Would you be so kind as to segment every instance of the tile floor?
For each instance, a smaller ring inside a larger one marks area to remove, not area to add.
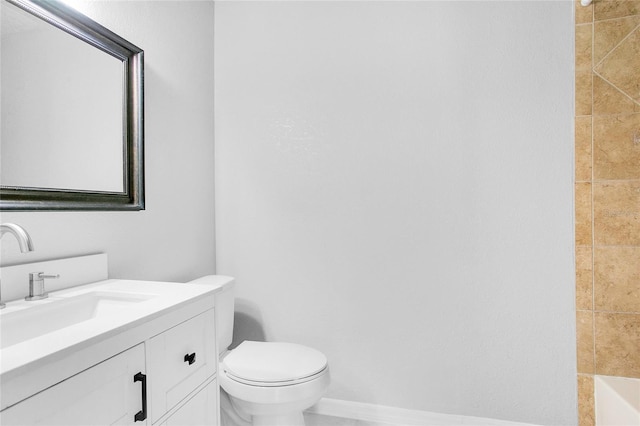
[[[390,424],[386,423],[369,422],[360,420],[337,417],[325,416],[317,414],[305,413],[304,415],[306,426],[390,426]]]

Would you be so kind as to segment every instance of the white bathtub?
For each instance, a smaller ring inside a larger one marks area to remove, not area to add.
[[[594,376],[595,392],[596,426],[640,426],[640,379],[605,376]]]

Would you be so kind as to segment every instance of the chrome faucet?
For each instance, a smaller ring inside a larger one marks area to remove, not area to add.
[[[34,247],[31,239],[29,235],[24,228],[16,224],[10,223],[0,224],[0,239],[6,233],[10,233],[14,235],[18,241],[21,253],[24,253],[34,251]]]
[[[48,297],[48,293],[45,292],[44,279],[58,278],[61,276],[58,274],[46,274],[42,272],[35,272],[33,273],[29,273],[29,295],[24,299],[28,301],[37,300],[43,299]]]
[[[10,223],[0,224],[0,239],[6,233],[13,234],[17,240],[21,251],[23,253],[34,251],[34,247],[31,239],[29,235],[25,229],[20,226],[16,224]],[[5,304],[1,300],[1,291],[0,293],[0,309],[4,308]]]

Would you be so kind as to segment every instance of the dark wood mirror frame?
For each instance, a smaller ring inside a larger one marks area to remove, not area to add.
[[[61,3],[44,0],[4,0],[118,59],[123,62],[123,118],[124,124],[123,147],[124,160],[123,175],[123,192],[96,192],[92,191],[0,186],[0,211],[47,211],[60,210],[81,211],[144,210],[144,157],[143,153],[144,135],[144,101],[143,84],[144,58],[142,50],[84,15]]]

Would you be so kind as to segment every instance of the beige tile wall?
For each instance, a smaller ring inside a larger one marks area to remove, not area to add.
[[[593,374],[640,378],[640,0],[595,0],[591,6],[583,7],[576,1],[575,29],[576,57],[575,182],[576,236],[576,306],[579,419],[581,426],[594,425]]]

